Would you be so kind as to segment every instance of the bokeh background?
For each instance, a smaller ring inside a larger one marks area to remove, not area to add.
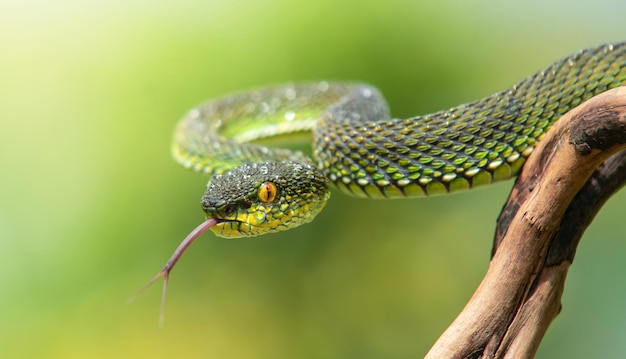
[[[226,240],[207,234],[190,249],[172,274],[165,329],[157,326],[160,295],[160,282],[129,305],[126,300],[160,269],[182,238],[203,219],[198,203],[207,179],[180,167],[170,158],[169,147],[174,125],[188,109],[206,99],[241,89],[282,82],[325,79],[366,81],[379,87],[386,94],[394,116],[403,117],[439,110],[505,89],[516,81],[579,48],[626,39],[626,1],[610,1],[378,1],[194,0],[75,1],[0,0],[0,358],[421,358],[465,304],[487,268],[496,217],[513,182],[507,182],[461,194],[416,200],[368,201],[334,193],[329,204],[313,223],[285,233],[251,239]],[[626,348],[624,205],[624,193],[609,202],[585,235],[567,281],[562,312],[550,328],[539,351],[539,358],[624,357]]]

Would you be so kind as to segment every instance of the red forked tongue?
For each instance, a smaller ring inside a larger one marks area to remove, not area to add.
[[[218,220],[214,218],[210,218],[198,225],[179,245],[161,271],[153,278],[128,301],[131,302],[141,294],[156,281],[162,277],[164,278],[159,321],[159,326],[162,327],[164,323],[164,314],[166,298],[167,286],[170,273],[182,255],[189,246],[206,231],[213,226],[218,223]]]

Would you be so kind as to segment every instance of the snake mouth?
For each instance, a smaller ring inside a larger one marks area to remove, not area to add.
[[[244,211],[236,212],[225,216],[223,213],[214,212],[208,213],[206,217],[207,220],[211,219],[216,223],[210,228],[213,233],[219,237],[226,238],[252,237],[267,233],[272,231],[273,227],[268,225],[264,215],[262,219],[256,217],[250,213]]]
[[[228,205],[220,207],[209,207],[207,206],[203,208],[205,212],[207,220],[212,219],[216,223],[210,228],[213,233],[219,237],[229,238],[250,237],[266,233],[269,231],[261,224],[264,222],[265,216],[259,221],[250,213],[245,210],[248,208],[243,208],[233,205]]]
[[[235,219],[216,219],[216,224],[211,227],[211,231],[217,236],[225,238],[229,238],[250,237],[262,234],[266,232],[263,228],[244,221],[242,221]]]

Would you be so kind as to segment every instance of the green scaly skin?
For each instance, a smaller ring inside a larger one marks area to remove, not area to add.
[[[310,221],[323,207],[328,197],[328,181],[347,194],[369,198],[393,198],[423,196],[459,191],[513,177],[517,174],[537,143],[560,116],[591,97],[626,82],[626,43],[618,43],[580,51],[519,82],[510,89],[449,110],[407,119],[390,119],[385,100],[376,88],[361,84],[331,84],[327,83],[277,86],[218,99],[194,109],[177,125],[173,146],[173,157],[185,167],[212,175],[227,173],[210,179],[202,204],[208,218],[217,218],[222,222],[213,228],[217,235],[228,237],[249,236],[287,229]],[[300,153],[251,143],[277,137],[289,138],[300,132],[313,132],[313,160]],[[256,197],[259,186],[266,181],[276,182],[280,195],[271,203],[260,203]],[[232,170],[238,165],[259,163],[244,170]],[[295,172],[297,180],[289,179]]]

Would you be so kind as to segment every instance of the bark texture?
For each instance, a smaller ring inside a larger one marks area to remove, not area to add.
[[[426,358],[529,358],[533,357],[549,325],[560,311],[562,294],[568,269],[573,260],[580,238],[607,199],[626,182],[626,132],[626,87],[620,87],[601,94],[583,103],[563,116],[538,144],[524,166],[498,219],[491,261],[487,273],[467,305],[429,351]]]

